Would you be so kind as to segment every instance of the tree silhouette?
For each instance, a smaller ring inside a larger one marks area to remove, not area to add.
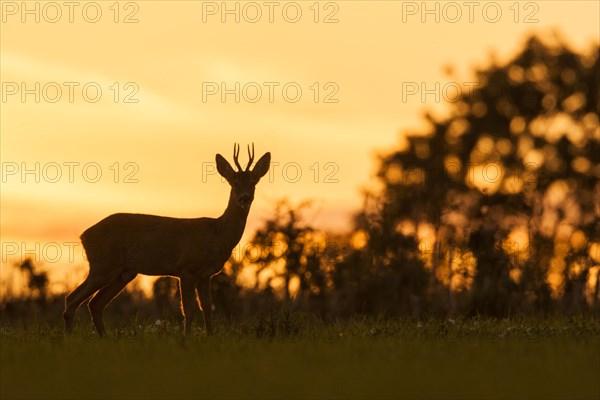
[[[157,279],[153,284],[152,290],[153,294],[153,300],[159,313],[158,315],[165,318],[169,315],[179,316],[178,310],[179,288],[179,284],[176,278],[168,276],[164,276]]]
[[[417,259],[422,259],[429,276],[428,294],[444,302],[448,311],[456,311],[458,294],[465,311],[501,315],[519,308],[524,311],[542,310],[553,300],[569,292],[571,307],[584,307],[584,292],[594,263],[589,254],[590,247],[598,241],[600,132],[598,113],[599,77],[598,46],[588,54],[577,54],[562,43],[549,45],[532,36],[521,52],[504,65],[493,64],[476,73],[478,85],[471,91],[464,91],[451,107],[449,117],[439,118],[426,114],[430,128],[421,134],[408,136],[405,146],[383,157],[377,177],[383,185],[382,193],[370,193],[364,209],[357,217],[356,227],[366,232],[369,240],[363,252],[375,272],[383,265],[391,265],[390,277],[418,269]],[[410,272],[409,291],[422,295],[422,277]],[[419,244],[426,247],[419,256],[405,256]],[[427,227],[431,227],[429,235],[422,233]],[[593,301],[598,302],[597,291]]]
[[[274,215],[264,223],[263,227],[257,230],[252,241],[255,246],[247,251],[246,258],[258,266],[257,277],[267,268],[271,268],[273,275],[268,279],[271,281],[276,278],[280,278],[283,282],[282,287],[284,301],[288,303],[291,299],[291,281],[296,278],[298,285],[297,289],[296,300],[309,303],[314,299],[321,298],[326,288],[326,273],[322,264],[323,254],[320,247],[324,244],[323,239],[319,239],[317,232],[303,222],[302,213],[311,203],[305,202],[294,208],[287,200],[280,200],[276,206]]]
[[[34,266],[33,262],[29,257],[21,263],[18,266],[21,271],[27,278],[27,284],[30,291],[29,294],[29,298],[40,305],[44,306],[46,302],[49,282],[47,273],[44,271],[40,271]]]

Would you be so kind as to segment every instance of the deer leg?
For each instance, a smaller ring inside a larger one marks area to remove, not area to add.
[[[212,320],[211,316],[212,310],[211,282],[211,277],[206,278],[202,278],[199,282],[197,286],[197,291],[199,296],[200,302],[200,307],[203,313],[206,331],[209,336],[213,335]]]
[[[88,304],[88,307],[94,324],[100,336],[104,336],[106,333],[103,322],[103,314],[104,310],[109,303],[123,290],[125,286],[135,278],[136,274],[124,274],[121,275],[114,281],[104,287],[94,295]]]
[[[181,302],[182,312],[184,316],[185,321],[184,326],[184,333],[186,336],[190,336],[192,323],[194,316],[194,310],[196,306],[197,302],[195,287],[195,282],[193,279],[186,277],[180,277],[180,288]]]
[[[71,333],[73,326],[73,319],[80,304],[86,300],[106,284],[103,280],[99,280],[92,278],[88,275],[85,281],[66,297],[65,304],[65,310],[63,314],[65,325],[65,329],[66,333]]]

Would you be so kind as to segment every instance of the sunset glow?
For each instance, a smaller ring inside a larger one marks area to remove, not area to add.
[[[312,220],[313,225],[343,232],[351,227],[351,214],[361,206],[360,189],[372,186],[376,155],[398,144],[403,133],[422,128],[421,114],[426,108],[442,114],[452,93],[474,79],[469,70],[484,63],[490,52],[503,60],[514,52],[527,33],[538,32],[565,38],[575,48],[588,49],[598,37],[598,2],[541,2],[535,23],[526,23],[507,8],[498,23],[491,23],[475,12],[472,23],[452,24],[441,14],[440,23],[426,23],[402,2],[341,2],[332,23],[314,23],[314,13],[303,3],[305,19],[291,24],[276,14],[273,24],[264,19],[256,23],[226,17],[202,2],[170,2],[168,15],[165,1],[138,2],[139,9],[121,9],[119,14],[102,2],[103,18],[91,24],[75,11],[72,24],[65,9],[59,22],[48,22],[54,11],[39,1],[40,22],[19,8],[21,3],[3,2],[1,75],[2,85],[1,123],[2,193],[2,280],[8,279],[5,267],[33,255],[54,274],[73,273],[85,264],[75,244],[81,232],[108,214],[124,211],[183,217],[218,216],[224,210],[229,188],[213,169],[216,152],[230,159],[233,142],[255,143],[259,152],[272,151],[273,161],[270,177],[260,182],[245,236],[249,236],[279,198],[314,199],[318,212]],[[281,90],[290,81],[304,93],[298,102],[291,102]],[[450,84],[442,96],[411,94],[413,90],[429,89]],[[60,258],[50,254],[49,244],[63,249]],[[444,67],[452,65],[457,79],[445,76]],[[506,191],[519,191],[519,186],[504,187]],[[121,23],[129,14],[134,23]],[[66,251],[75,246],[74,259]],[[318,20],[331,11],[322,9]],[[577,108],[576,97],[569,101]]]
[[[74,1],[0,0],[0,399],[355,398],[388,399],[592,399],[600,393],[600,135],[600,2],[596,0],[428,1],[373,0],[249,1],[146,0]]]

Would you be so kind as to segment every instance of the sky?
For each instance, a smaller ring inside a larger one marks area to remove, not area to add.
[[[84,266],[77,238],[85,229],[114,212],[135,212],[177,217],[217,217],[224,211],[229,193],[228,184],[213,171],[216,152],[232,162],[233,142],[241,143],[240,163],[246,165],[246,144],[255,143],[257,160],[264,152],[272,152],[272,171],[258,184],[244,240],[269,216],[276,201],[285,197],[296,203],[312,198],[314,211],[309,222],[317,227],[337,231],[351,230],[351,215],[362,206],[361,190],[373,187],[378,155],[395,149],[404,134],[423,130],[423,110],[444,113],[457,88],[474,83],[473,69],[487,66],[492,55],[502,62],[512,56],[532,33],[552,41],[557,36],[579,51],[587,51],[600,37],[598,1],[554,1],[412,2],[408,1],[266,2],[141,1],[129,2],[1,2],[0,38],[0,120],[2,276],[6,282],[9,266],[30,255],[60,276],[71,277]],[[456,73],[452,79],[444,72],[450,65]]]

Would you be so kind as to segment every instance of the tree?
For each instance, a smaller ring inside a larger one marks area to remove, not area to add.
[[[501,66],[496,62],[475,73],[479,84],[473,91],[466,91],[451,105],[449,115],[441,118],[426,114],[430,128],[418,135],[407,135],[405,145],[381,158],[378,178],[384,189],[379,193],[370,193],[364,209],[356,218],[356,228],[364,231],[369,239],[361,255],[375,271],[391,277],[401,273],[408,274],[410,282],[397,288],[422,296],[424,291],[420,269],[428,274],[428,296],[442,301],[451,313],[459,307],[466,311],[502,315],[516,310],[529,311],[545,309],[553,299],[562,299],[568,291],[572,307],[583,307],[590,269],[600,262],[591,258],[590,250],[599,237],[600,196],[598,155],[600,151],[599,96],[599,50],[597,46],[588,54],[577,54],[562,43],[546,44],[533,36],[512,60]],[[425,246],[418,254],[409,255],[418,245]]]
[[[284,302],[288,302],[292,299],[291,286],[293,280],[297,281],[296,301],[302,301],[307,309],[312,301],[321,303],[326,287],[326,272],[324,268],[324,254],[321,250],[326,241],[315,230],[303,222],[302,213],[311,203],[305,202],[294,208],[287,200],[280,200],[276,206],[274,215],[264,223],[263,227],[257,230],[252,240],[253,246],[247,250],[246,259],[257,266],[257,286],[262,272],[269,269],[271,273],[267,287],[276,279],[282,280],[282,295]]]
[[[28,258],[18,265],[23,274],[27,277],[27,284],[30,291],[29,296],[30,299],[43,306],[46,304],[48,289],[48,284],[49,282],[47,273],[44,271],[39,271],[34,265],[31,259]]]

